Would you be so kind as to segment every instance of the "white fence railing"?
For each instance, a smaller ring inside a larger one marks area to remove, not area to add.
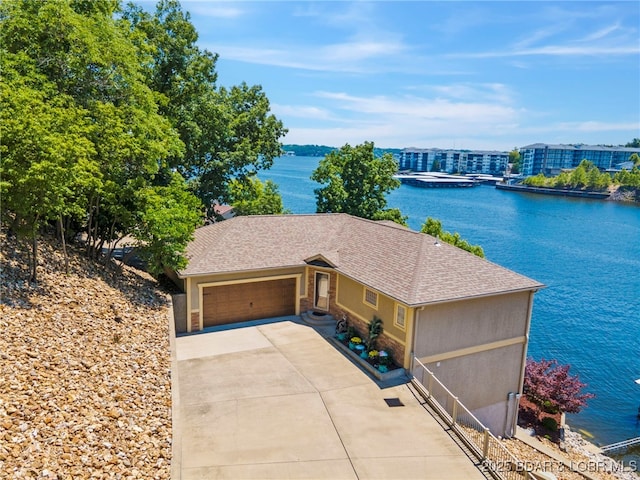
[[[486,467],[489,473],[498,480],[527,480],[535,478],[524,468],[524,463],[520,461],[459,401],[457,397],[450,392],[421,361],[414,357],[414,365],[412,382],[424,398],[443,420],[471,451]]]
[[[633,446],[640,444],[640,436],[635,438],[629,439],[601,447],[601,452],[616,452],[625,450]]]

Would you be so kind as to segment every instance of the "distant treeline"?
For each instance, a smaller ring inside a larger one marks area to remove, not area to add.
[[[292,152],[297,156],[319,157],[323,157],[332,152],[338,150],[338,147],[333,147],[321,145],[299,145],[290,144],[282,146],[285,152]],[[392,149],[374,148],[374,156],[379,157],[385,153],[400,154],[402,150],[400,149]]]

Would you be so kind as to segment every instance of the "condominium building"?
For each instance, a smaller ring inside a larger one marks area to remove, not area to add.
[[[596,146],[579,144],[575,145],[566,145],[562,144],[554,145],[537,143],[520,148],[522,174],[526,176],[536,175],[540,173],[547,175],[557,175],[561,170],[576,168],[584,158],[592,163],[601,170],[613,169],[617,165],[627,161],[634,152],[640,155],[640,148]]]
[[[438,172],[455,173],[478,173],[500,175],[505,173],[509,157],[509,152],[491,151],[461,150],[425,149],[407,148],[402,151],[399,157],[399,170],[410,170],[416,172],[424,172],[433,171],[434,164]]]

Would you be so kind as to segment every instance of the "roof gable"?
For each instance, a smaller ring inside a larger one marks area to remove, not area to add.
[[[305,263],[310,265],[326,267],[331,268],[336,268],[337,264],[336,260],[338,257],[338,252],[331,252],[330,257],[334,257],[334,261],[330,260],[327,256],[321,254],[315,255],[306,259],[304,259]]]
[[[536,290],[544,285],[453,246],[436,241],[434,237],[395,225],[363,219],[345,214],[314,214],[305,215],[242,216],[200,228],[194,234],[195,238],[187,248],[188,266],[178,274],[182,277],[205,275],[218,273],[263,270],[307,265],[311,261],[321,261],[347,276],[386,295],[409,305],[416,305],[523,290]]]

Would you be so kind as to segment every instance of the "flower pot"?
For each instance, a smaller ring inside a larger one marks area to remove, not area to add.
[[[340,341],[344,341],[345,340],[347,336],[346,333],[338,333],[337,335],[337,339]]]
[[[388,367],[385,365],[380,365],[379,364],[378,369],[381,373],[386,373],[388,371]]]
[[[365,359],[369,358],[368,357],[368,354],[364,349],[360,354],[360,358]]]
[[[351,342],[349,342],[349,349],[354,350],[356,345],[355,343]]]

